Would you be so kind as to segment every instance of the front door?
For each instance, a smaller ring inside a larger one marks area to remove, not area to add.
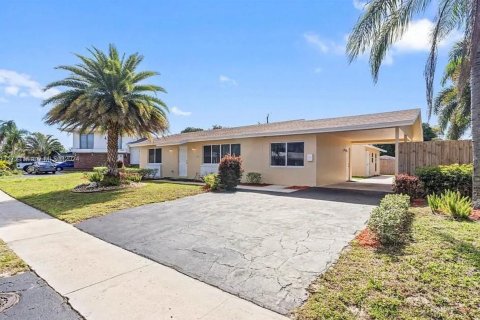
[[[188,150],[187,146],[180,146],[179,149],[179,176],[182,177],[187,177],[187,154]]]

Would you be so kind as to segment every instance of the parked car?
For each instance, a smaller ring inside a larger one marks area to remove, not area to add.
[[[55,165],[53,162],[49,161],[38,161],[33,164],[27,167],[26,171],[30,174],[48,173],[51,172],[51,173],[55,174],[57,170]]]
[[[21,158],[17,158],[16,161],[16,166],[18,170],[28,171],[27,170],[28,167],[33,165],[34,164],[36,160],[34,159]]]
[[[72,160],[68,160],[66,161],[61,162],[57,162],[56,161],[55,166],[57,170],[57,171],[61,171],[67,169],[74,168],[74,161]]]

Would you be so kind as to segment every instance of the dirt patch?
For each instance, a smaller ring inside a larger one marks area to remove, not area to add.
[[[380,243],[377,237],[370,229],[366,228],[360,232],[356,237],[357,242],[362,246],[365,247],[376,248],[380,247]]]

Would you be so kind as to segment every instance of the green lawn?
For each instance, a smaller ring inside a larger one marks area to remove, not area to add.
[[[470,222],[456,222],[445,217],[431,214],[428,208],[413,208],[414,217],[412,229],[412,241],[403,248],[388,251],[365,248],[354,241],[351,247],[344,252],[335,266],[331,269],[312,286],[312,295],[297,314],[297,319],[480,319],[480,223]]]
[[[7,177],[0,179],[0,189],[19,200],[43,211],[61,220],[71,223],[75,223],[90,218],[107,214],[118,210],[150,203],[166,201],[197,194],[203,192],[201,186],[185,185],[172,183],[146,182],[144,187],[126,189],[122,190],[96,193],[71,193],[72,188],[82,183],[86,183],[82,173],[72,173],[55,176],[21,177]]]
[[[7,246],[4,242],[0,240],[0,277],[7,276],[11,276],[24,271],[28,270],[28,266],[11,250]]]

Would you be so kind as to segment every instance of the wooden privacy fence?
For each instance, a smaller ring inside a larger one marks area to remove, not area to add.
[[[380,174],[383,175],[394,175],[395,173],[395,158],[393,157],[385,156],[381,156],[380,159]]]
[[[456,164],[454,163],[465,164],[472,163],[473,156],[472,149],[472,142],[469,140],[440,140],[436,141],[416,142],[405,142],[399,144],[399,172],[402,173],[414,174],[416,169],[420,167],[441,165]]]

